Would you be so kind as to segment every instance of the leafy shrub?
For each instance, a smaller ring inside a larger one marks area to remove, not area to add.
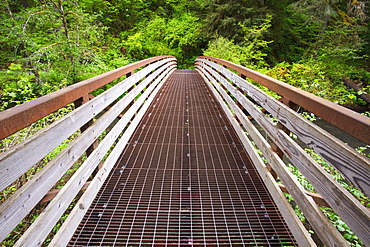
[[[232,41],[220,36],[213,40],[209,42],[208,47],[203,54],[207,56],[217,57],[223,59],[245,66],[256,68],[267,66],[266,62],[264,61],[264,57],[268,55],[262,51],[267,48],[269,43],[273,42],[264,40],[264,35],[266,34],[268,29],[271,25],[272,15],[266,15],[266,17],[260,25],[253,25],[250,27],[245,26],[240,24],[242,28],[245,33],[243,45],[237,45]]]

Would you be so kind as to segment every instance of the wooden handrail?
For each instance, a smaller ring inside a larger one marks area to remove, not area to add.
[[[287,105],[277,100],[245,80],[244,76],[236,75],[239,73],[256,81],[280,94],[285,99],[291,100],[316,114],[320,113],[333,114],[337,121],[348,121],[343,125],[348,129],[349,124],[356,126],[363,135],[369,132],[368,118],[306,92],[295,88],[282,82],[248,69],[221,59],[205,57],[196,58],[196,69],[211,88],[226,112],[230,120],[235,122],[235,129],[239,130],[238,134],[260,174],[264,178],[268,177],[266,164],[262,163],[259,158],[262,153],[267,162],[275,172],[302,211],[325,245],[330,246],[334,243],[341,246],[348,246],[345,240],[330,222],[300,184],[296,177],[289,171],[283,158],[272,145],[275,144],[291,162],[312,185],[330,207],[334,210],[359,238],[365,245],[370,242],[368,225],[370,221],[369,210],[333,178],[328,174],[326,170],[307,153],[286,131],[292,131],[296,136],[300,140],[322,158],[335,168],[365,194],[369,197],[370,185],[370,160],[344,143],[301,116]],[[259,126],[263,128],[265,135],[263,135],[249,119],[249,114]],[[273,192],[273,186],[268,186],[272,196],[276,196]],[[293,223],[287,221],[290,228],[294,229]],[[293,99],[303,97],[302,103]],[[261,111],[260,107],[264,108],[269,115]],[[325,109],[314,109],[313,105]],[[277,119],[278,123],[273,122],[271,118]],[[261,153],[254,151],[256,146]],[[285,208],[281,206],[280,211],[284,212]],[[368,136],[361,139],[367,141]],[[362,123],[357,118],[364,120]],[[255,146],[250,143],[251,139]],[[284,214],[285,218],[290,216]],[[228,68],[237,72],[232,72]]]
[[[305,91],[268,76],[244,67],[222,59],[204,56],[200,56],[199,59],[206,59],[223,65],[251,79],[286,98],[335,126],[351,135],[366,144],[370,144],[370,118],[352,111],[346,108],[324,99]]]
[[[30,101],[6,110],[0,113],[0,140],[28,126],[34,122],[48,115],[66,105],[78,99],[122,76],[123,76],[139,68],[156,61],[174,56],[158,56],[156,57],[150,58],[133,63],[116,69],[94,77],[80,82]]]
[[[40,130],[31,137],[18,144],[14,147],[0,154],[0,192],[12,184],[20,177],[73,134],[77,132],[78,136],[72,141],[50,161],[45,161],[41,169],[31,177],[4,202],[0,206],[0,242],[5,239],[18,223],[40,202],[48,201],[52,197],[56,196],[47,206],[43,214],[38,217],[21,237],[15,246],[35,246],[42,243],[56,223],[90,177],[94,188],[88,195],[94,197],[113,167],[143,116],[167,79],[176,69],[176,59],[172,56],[160,56],[135,63],[82,82],[48,95],[42,100],[36,100],[29,104],[21,105],[15,113],[20,114],[27,114],[26,110],[42,109],[44,102],[51,102],[58,96],[58,103],[62,107],[70,101],[72,102],[88,94],[90,90],[94,90],[105,83],[128,73],[140,67],[144,67],[133,75],[121,81],[109,89],[75,109],[54,123]],[[68,180],[62,189],[48,193],[74,164],[81,161],[77,170]],[[93,151],[87,157],[83,155],[98,139],[100,140]],[[87,127],[80,135],[79,131],[83,126]],[[0,126],[0,132],[4,127],[2,122]],[[82,204],[88,208],[88,202]],[[8,120],[2,113],[3,119]],[[91,122],[88,127],[85,124]],[[82,162],[82,156],[86,158]],[[73,98],[69,95],[73,93]]]

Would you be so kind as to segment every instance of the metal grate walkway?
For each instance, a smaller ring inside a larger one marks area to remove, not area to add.
[[[223,110],[197,72],[177,70],[167,81],[150,107],[113,170],[69,243],[70,246],[141,246],[158,245],[169,246],[173,245],[242,246],[296,246],[295,241],[273,201],[258,175]]]

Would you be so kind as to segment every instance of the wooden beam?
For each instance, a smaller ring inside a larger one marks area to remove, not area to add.
[[[61,190],[62,189],[54,189],[56,190],[52,190],[47,193],[39,203],[41,204],[42,203],[48,202],[55,198],[57,195]],[[89,181],[85,183],[80,190],[81,191],[86,190],[89,185],[92,182],[90,181]]]
[[[366,226],[370,225],[370,215],[368,210],[358,200],[339,184],[293,140],[282,130],[277,127],[266,115],[261,112],[257,106],[250,101],[241,93],[232,86],[224,77],[218,76],[218,72],[205,65],[208,72],[213,74],[233,95],[264,129],[272,139],[307,179],[326,200],[334,210],[347,224],[364,243],[370,243],[370,229]],[[358,160],[356,169],[368,169],[368,160],[350,148],[308,121],[300,116],[295,112],[255,87],[245,82],[245,85],[239,85],[251,97],[265,108],[270,107],[277,108],[276,112],[268,111],[279,118],[283,115],[285,121],[281,121],[287,126],[287,122],[298,125],[291,131],[295,133],[299,130],[302,134],[303,140],[311,140],[315,145],[320,147],[324,152],[321,156],[332,157],[336,160],[343,161],[342,167],[352,168],[354,164],[353,160]],[[224,74],[232,73],[226,70],[221,66],[212,64],[220,72]],[[341,239],[333,240],[329,234],[325,240],[325,244],[335,243]],[[243,80],[239,76],[232,74],[228,79],[234,82],[236,79]],[[345,154],[352,158],[347,163],[344,161]],[[279,174],[279,169],[273,168],[282,180],[282,173]],[[370,175],[360,173],[355,176],[365,177]],[[318,220],[317,229],[321,229],[322,225]],[[327,229],[323,229],[318,231],[321,235]],[[258,146],[264,153],[264,147]],[[289,118],[284,114],[289,112]],[[300,208],[301,208],[306,206],[301,203]],[[208,61],[203,62],[207,64],[212,63]],[[296,191],[291,189],[291,194]],[[239,117],[245,117],[243,113]],[[264,156],[270,159],[270,155]],[[282,165],[280,169],[286,169]],[[233,101],[228,104],[232,105]]]
[[[320,194],[310,192],[306,191],[306,194],[313,198],[314,201],[318,204],[325,207],[331,208],[330,206]],[[284,192],[289,194],[289,192],[286,187],[282,184],[279,184],[280,189]]]
[[[302,107],[341,129],[365,143],[370,143],[370,118],[367,117],[341,106],[310,93],[263,74],[222,59],[211,57],[200,56],[196,59],[204,59],[215,62],[234,70],[243,75],[255,81],[277,93],[280,95],[285,97]],[[242,78],[237,75],[237,77]]]
[[[124,97],[90,127],[39,172],[6,201],[0,205],[0,242],[42,198],[53,186],[58,180],[92,143],[109,125],[135,98],[148,84],[155,75],[154,73],[143,81],[128,94]],[[97,97],[74,111],[69,116],[65,117],[66,123],[62,120],[57,123],[63,127],[53,128],[59,125],[49,127],[54,134],[52,136],[63,139],[63,135],[68,135],[69,128],[78,129],[84,122],[87,113],[91,119],[113,101],[117,98],[137,80],[142,79],[154,69],[156,69],[156,64],[152,65],[144,69],[107,91]],[[10,175],[1,172],[5,168],[7,163],[3,162],[0,168],[0,172],[1,176],[0,183],[6,182],[17,174],[21,175],[22,169],[26,169],[26,165],[32,166],[32,154],[37,152],[37,155],[46,155],[49,147],[51,143],[43,139],[50,140],[48,135],[44,131],[40,135],[41,140],[35,140],[36,144],[30,146],[31,145],[23,144],[24,150],[20,149],[14,150],[17,152],[24,152],[22,156],[18,154],[19,159],[14,158],[14,162],[10,162],[8,166],[16,166],[8,171]],[[169,66],[174,66],[175,62],[173,61]],[[25,162],[22,167],[16,167]],[[28,159],[22,159],[22,157],[28,157]],[[159,64],[163,63],[160,60]],[[164,67],[159,69],[164,70]]]
[[[114,89],[100,97],[97,97],[77,109],[61,119],[36,133],[35,135],[4,153],[0,154],[0,192],[17,179],[70,136],[80,128],[103,110],[126,91],[140,80],[150,74],[151,72],[169,61],[175,62],[170,57],[170,59],[158,61],[126,79],[122,82],[114,86]]]
[[[73,102],[78,99],[122,76],[129,74],[134,70],[159,60],[167,58],[175,58],[172,56],[158,56],[156,57],[150,58],[133,63],[80,82],[41,97],[6,110],[0,113],[0,140],[22,129],[36,121],[65,106],[66,105]]]
[[[370,196],[370,160],[333,136],[320,128],[313,123],[302,117],[294,111],[288,108],[282,103],[260,90],[256,87],[218,64],[205,60],[204,63],[208,66],[213,67],[219,71],[251,97],[255,101],[266,110],[275,118],[298,137],[302,141],[332,165],[344,176],[363,192],[365,195]],[[235,94],[241,94],[237,89],[229,88]],[[241,95],[240,99],[246,100],[245,96]]]
[[[97,174],[92,181],[90,186],[77,203],[62,226],[53,239],[49,246],[51,247],[56,246],[65,246],[68,242],[77,228],[80,222],[90,206],[99,190],[108,176],[116,161],[119,157],[132,134],[139,123],[142,117],[158,92],[168,77],[174,70],[171,70],[149,97],[121,138],[112,152]],[[147,89],[143,95],[145,97],[140,97],[136,103],[131,107],[135,108],[139,104],[141,105],[147,96],[148,91]]]
[[[220,93],[222,97],[219,102],[221,102],[225,100],[234,112],[236,117],[242,122],[249,135],[263,154],[284,184],[288,186],[290,192],[298,205],[313,227],[318,233],[320,237],[327,246],[336,246],[332,243],[340,244],[342,246],[348,246],[345,240],[320,209],[311,197],[307,196],[303,187],[299,183],[296,178],[288,169],[276,152],[273,152],[270,145],[256,128],[246,117],[243,113],[240,108],[238,108],[227,94],[212,77],[211,81],[213,85]],[[231,91],[238,101],[242,103],[247,110],[252,110],[240,100],[243,94],[234,92],[231,84],[222,77],[217,77],[216,72],[208,67],[204,67],[203,73],[212,75]],[[293,225],[289,216],[283,214],[284,218],[292,231],[293,234],[297,240],[301,238],[299,228]],[[254,116],[256,121],[262,117],[267,117],[256,107],[249,113]],[[274,198],[275,191],[269,189],[270,193],[273,197],[279,207],[279,202],[275,196]],[[262,178],[266,176],[258,169],[260,164],[254,163]],[[253,149],[247,149],[248,154],[251,154],[251,150],[255,151],[254,147]],[[307,244],[299,243],[300,246],[303,245],[307,246]],[[266,128],[266,125],[260,125],[265,128]],[[246,138],[245,135],[240,139]],[[259,116],[254,113],[258,112]],[[227,107],[224,111],[228,111]],[[247,101],[253,105],[249,100]],[[281,207],[278,208],[283,211]],[[276,181],[273,182],[277,185]]]
[[[197,69],[212,91],[214,95],[219,101],[222,107],[232,124],[242,142],[252,161],[270,193],[283,216],[287,224],[291,230],[295,238],[300,246],[316,246],[302,223],[298,218],[294,211],[278,186],[275,180],[270,173],[253,146],[248,139],[232,114],[224,102],[222,96],[216,92],[216,88],[225,98],[229,97],[227,102],[231,107],[235,105],[228,95],[212,77],[202,68],[197,67]],[[249,124],[253,129],[255,127]],[[249,127],[243,124],[244,127]],[[241,122],[244,122],[241,118]],[[246,119],[245,115],[243,114]]]

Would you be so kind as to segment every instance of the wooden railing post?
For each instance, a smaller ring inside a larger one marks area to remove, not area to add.
[[[126,77],[127,78],[134,74],[134,72],[132,71],[130,72],[125,75]]]
[[[283,104],[296,111],[298,108],[298,107],[295,103],[284,97],[282,97],[279,101],[283,103]],[[278,154],[280,158],[283,158],[284,154],[282,150],[278,148],[276,144],[274,142],[272,146],[273,151],[274,151]],[[289,129],[287,129],[280,121],[277,125],[278,128],[283,130],[285,133],[289,135],[291,133]]]
[[[296,104],[285,97],[281,97],[279,101],[283,103],[283,104],[296,111],[298,109],[298,105],[296,105]],[[271,145],[272,150],[277,153],[277,154],[282,160],[284,157],[284,152],[279,148],[275,142]],[[288,135],[292,132],[287,128],[280,122],[278,122],[277,126],[278,128],[283,130]],[[268,163],[268,166],[267,166],[270,172],[271,172],[275,179],[277,178],[277,175],[270,165]]]
[[[88,102],[88,101],[94,97],[90,94],[88,94],[78,99],[74,102],[75,108],[77,108]],[[88,157],[96,148],[97,148],[99,143],[98,140],[95,140],[89,148],[85,152]],[[91,120],[88,122],[80,128],[81,132],[82,133],[92,125],[93,125],[94,121],[92,120]]]
[[[205,63],[205,68],[199,68],[205,80],[213,84],[208,78],[213,75],[217,75],[218,80],[227,88],[215,84],[215,94],[219,95],[219,100],[226,99],[225,112],[230,105],[233,112],[241,119],[249,135],[247,136],[240,131],[240,138],[246,140],[248,152],[256,155],[254,160],[257,164],[261,164],[253,145],[247,144],[248,140],[252,140],[260,150],[270,166],[274,169],[285,186],[286,192],[290,193],[324,244],[329,246],[336,242],[338,246],[349,246],[344,238],[322,212],[316,203],[331,207],[364,243],[370,243],[369,224],[369,210],[331,176],[325,170],[307,151],[290,136],[292,131],[300,141],[309,147],[319,156],[344,176],[367,196],[370,190],[369,178],[370,161],[369,159],[313,123],[308,121],[297,113],[298,106],[303,108],[366,143],[370,143],[370,119],[319,97],[260,73],[225,60],[209,57],[200,57],[195,61]],[[320,195],[307,192],[296,177],[285,164],[284,157],[288,157],[290,161],[310,183]],[[242,79],[242,75],[273,91],[282,97],[279,101]],[[265,161],[259,175],[263,177],[271,177],[271,181],[275,180],[265,170]],[[254,119],[258,125],[264,129],[268,135],[263,136],[254,123],[247,121]],[[240,102],[247,111],[243,111],[234,101],[234,97]],[[297,228],[290,221],[290,215],[286,214],[288,224],[292,224],[293,229]],[[225,65],[240,74],[238,75],[225,68]],[[270,145],[270,138],[276,142]],[[238,91],[239,87],[243,89],[244,93]],[[278,120],[277,125],[271,118]],[[295,234],[301,234],[298,230]],[[223,76],[219,77],[220,72]],[[286,197],[282,196],[279,200]],[[233,97],[228,93],[232,93]]]
[[[21,237],[17,244],[19,246],[36,246],[43,242],[49,233],[80,190],[85,190],[89,183],[88,179],[94,177],[94,186],[101,186],[103,182],[100,178],[108,175],[112,166],[117,160],[124,144],[132,134],[144,113],[159,90],[155,85],[163,85],[166,79],[176,69],[176,59],[172,56],[161,56],[143,60],[102,74],[67,87],[10,109],[0,112],[0,140],[14,133],[73,102],[76,108],[54,123],[47,126],[31,137],[18,144],[16,148],[10,149],[0,155],[0,184],[1,192],[16,181],[66,140],[77,133],[84,132],[73,141],[68,143],[51,161],[44,160],[46,165],[4,202],[0,206],[0,242],[4,240],[8,235],[40,201],[45,202],[55,199],[48,204],[43,214],[38,217]],[[156,62],[151,66],[138,72],[135,77],[130,78],[115,85],[116,89],[107,90],[93,100],[92,92],[123,76],[129,77],[133,72],[151,62]],[[125,130],[129,120],[133,117],[135,111],[131,110],[123,118],[122,113],[141,91],[151,83],[158,74],[162,74],[145,92],[144,96],[139,99],[134,109],[140,109],[138,116],[130,126],[130,130]],[[85,152],[88,156],[68,180],[62,189],[50,190],[57,185],[61,179],[80,159],[85,158]],[[129,93],[122,94],[145,78],[149,78],[143,84],[139,83],[137,87]],[[114,144],[115,148],[109,155],[109,161],[104,159]],[[116,141],[124,130],[125,139],[119,139],[118,145]],[[100,170],[96,169],[103,160],[105,167]],[[101,177],[96,177],[93,172],[100,171]],[[89,207],[86,203],[80,205],[79,209]],[[118,125],[115,121],[117,117],[123,119]],[[104,113],[104,117],[95,121],[99,115]],[[163,66],[169,59],[172,63],[167,66]],[[147,77],[155,69],[157,74]],[[94,187],[93,191],[98,191],[100,187]],[[102,141],[98,145],[97,138]],[[111,167],[106,170],[107,163]],[[108,135],[103,134],[109,129]]]
[[[94,97],[93,95],[89,94],[88,94],[78,99],[74,102],[75,106],[75,108],[77,108],[88,102],[88,101]],[[85,153],[87,157],[91,155],[96,148],[98,147],[99,143],[99,142],[97,139],[87,148]],[[82,133],[88,129],[88,128],[94,124],[94,120],[92,119],[89,121],[84,125],[80,128],[81,133]],[[95,170],[92,174],[91,177],[94,177],[101,168],[103,164],[101,161]]]

